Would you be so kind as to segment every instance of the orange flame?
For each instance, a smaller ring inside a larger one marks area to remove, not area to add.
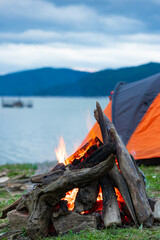
[[[67,157],[66,149],[64,139],[63,141],[63,136],[62,138],[61,136],[60,141],[58,145],[58,147],[59,148],[55,149],[56,156],[59,163],[64,163],[65,165],[65,160]]]
[[[76,159],[79,159],[85,155],[85,154],[89,149],[92,145],[97,145],[98,148],[101,144],[100,140],[97,138],[93,138],[95,139],[92,139],[88,142],[82,147],[80,148],[73,154],[65,160],[65,164],[68,164],[73,162],[75,158]]]
[[[63,198],[63,200],[67,200],[68,204],[68,208],[71,212],[74,208],[74,204],[77,193],[79,189],[77,188],[76,188],[72,190],[68,192],[67,191],[65,198]]]

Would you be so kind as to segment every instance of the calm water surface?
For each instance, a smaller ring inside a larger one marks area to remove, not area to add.
[[[0,105],[0,164],[11,163],[18,163],[31,162],[31,163],[47,161],[54,161],[56,158],[54,149],[57,148],[60,137],[63,136],[66,146],[67,152],[69,155],[73,153],[76,145],[78,147],[86,135],[89,129],[95,122],[93,114],[95,107],[96,100],[99,101],[103,109],[104,109],[108,102],[108,97],[104,98],[34,98],[31,99],[35,107],[31,108],[23,108],[19,109],[13,108],[2,108]],[[27,97],[24,101],[29,100]]]

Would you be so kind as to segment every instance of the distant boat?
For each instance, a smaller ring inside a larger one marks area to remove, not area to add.
[[[2,99],[2,107],[11,108],[21,108],[26,107],[31,108],[33,107],[33,103],[31,101],[25,102],[19,99],[17,100],[6,100]]]

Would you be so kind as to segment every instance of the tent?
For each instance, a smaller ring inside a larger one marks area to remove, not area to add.
[[[129,152],[133,155],[135,159],[145,164],[149,164],[154,163],[160,164],[160,100],[160,73],[139,81],[133,82],[128,84],[123,82],[118,83],[116,87],[112,96],[112,99],[107,106],[104,111],[108,117],[114,124],[118,132],[125,144]],[[96,123],[88,134],[84,140],[81,145],[83,145],[94,136],[99,137],[102,141],[101,133],[98,124]]]

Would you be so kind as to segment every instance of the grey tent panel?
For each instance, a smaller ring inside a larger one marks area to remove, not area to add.
[[[160,73],[158,74],[157,74],[142,80],[128,84],[123,82],[118,83],[114,91],[114,93],[112,99],[112,120],[119,134],[122,138],[125,144],[127,145],[128,141],[142,119],[144,115],[153,101],[160,91]]]

